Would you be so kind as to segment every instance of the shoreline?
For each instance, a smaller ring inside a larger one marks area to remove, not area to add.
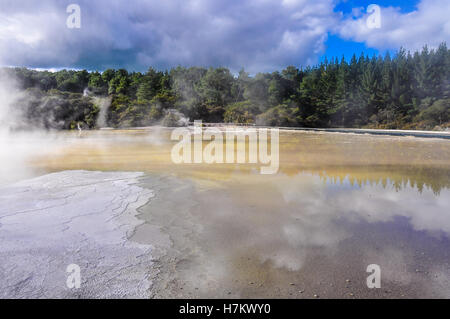
[[[395,130],[373,129],[357,129],[345,128],[341,129],[329,128],[295,128],[281,127],[279,128],[288,131],[292,130],[297,131],[312,131],[317,132],[340,133],[344,133],[365,134],[376,135],[399,136],[405,136],[425,138],[437,138],[450,139],[450,132],[442,131],[426,131],[404,130]]]
[[[338,133],[368,134],[371,135],[398,136],[404,136],[424,138],[433,138],[450,139],[450,131],[434,131],[412,130],[382,129],[342,128],[317,128],[295,127],[280,127],[270,126],[248,125],[243,125],[228,123],[202,123],[203,127],[210,127],[214,126],[221,127],[231,127],[254,128],[265,128],[269,129],[274,128],[287,132],[292,131],[315,132]],[[177,127],[165,127],[156,125],[154,126],[119,128],[99,128],[100,131],[133,130],[146,130],[156,128],[173,129]],[[192,126],[190,125],[186,127]]]

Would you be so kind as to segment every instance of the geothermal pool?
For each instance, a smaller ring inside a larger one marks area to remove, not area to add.
[[[5,296],[38,296],[53,291],[56,297],[144,297],[305,298],[355,298],[450,297],[450,141],[442,139],[289,131],[280,131],[279,171],[275,175],[259,174],[260,164],[173,164],[170,153],[175,141],[170,141],[170,129],[152,128],[137,130],[108,130],[77,133],[63,133],[10,136],[1,159],[3,163],[0,196],[1,268],[14,271],[14,276],[3,272],[0,283]],[[81,219],[93,229],[84,230],[80,222],[76,225],[69,224],[68,236],[65,232],[66,219],[52,226],[54,244],[36,229],[48,225],[40,214],[68,212]],[[65,287],[65,264],[72,260],[78,261],[88,274],[79,290],[74,291]],[[367,288],[367,265],[378,264],[381,270],[381,288]],[[108,209],[94,210],[92,201],[104,206],[115,200],[118,208],[133,202],[129,211],[123,209],[111,219],[104,215]],[[84,215],[62,190],[78,187],[75,198],[85,204]],[[21,243],[33,242],[37,255],[19,249]],[[26,268],[15,255],[16,250],[28,257]],[[102,239],[95,227],[110,238],[116,247]],[[12,230],[23,234],[23,238],[11,237]],[[62,199],[55,207],[42,204]],[[42,269],[47,260],[52,260],[51,267]],[[112,222],[111,227],[105,226],[104,221]],[[95,196],[89,185],[95,185]],[[91,244],[77,245],[78,241]]]

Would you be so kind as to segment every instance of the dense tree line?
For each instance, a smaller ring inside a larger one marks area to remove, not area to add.
[[[110,69],[100,72],[65,70],[56,72],[38,71],[22,68],[8,69],[32,98],[22,102],[27,105],[27,115],[30,121],[39,117],[41,124],[49,113],[51,121],[45,125],[50,128],[54,122],[58,128],[74,128],[77,121],[90,128],[94,128],[99,109],[93,96],[110,96],[112,101],[107,113],[107,125],[114,127],[144,126],[159,123],[174,125],[182,115],[192,120],[200,119],[206,122],[224,122],[279,126],[328,127],[361,127],[403,129],[442,129],[450,126],[450,50],[442,43],[437,50],[424,49],[412,54],[401,49],[392,58],[388,53],[383,57],[353,56],[350,61],[336,58],[305,69],[290,66],[280,72],[262,73],[251,76],[243,70],[234,76],[227,68],[176,67],[168,71],[159,71],[151,68],[145,73]]]

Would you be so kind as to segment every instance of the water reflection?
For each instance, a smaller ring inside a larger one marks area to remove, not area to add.
[[[387,177],[384,182],[353,181],[349,174],[338,178],[329,176],[323,171],[316,173],[279,174],[268,178],[257,174],[250,178],[243,178],[241,171],[237,170],[219,187],[201,184],[200,190],[189,197],[197,203],[191,212],[195,222],[203,228],[196,244],[201,247],[185,259],[190,260],[189,266],[180,270],[180,280],[191,282],[193,286],[211,286],[211,281],[223,283],[232,280],[237,280],[238,289],[244,292],[242,296],[279,297],[281,293],[291,294],[288,288],[274,295],[263,287],[290,287],[290,283],[297,282],[316,292],[323,288],[320,283],[326,282],[328,287],[335,287],[323,294],[329,297],[342,297],[342,289],[346,289],[345,278],[350,278],[365,296],[376,296],[365,287],[366,266],[373,263],[380,265],[383,270],[383,286],[397,291],[397,297],[405,293],[409,296],[450,296],[450,287],[444,279],[450,275],[448,267],[450,256],[448,249],[450,234],[450,189],[443,186],[437,194],[430,186],[417,187],[417,183],[405,182],[399,185]],[[249,281],[260,284],[260,288],[248,288]],[[172,197],[177,206],[178,193],[174,192]],[[150,217],[153,209],[150,203],[148,209]],[[166,213],[178,215],[176,210]]]
[[[402,217],[412,231],[425,231],[432,236],[441,235],[450,236],[450,189],[444,188],[438,196],[430,187],[419,188],[405,182],[401,187],[387,179],[385,183],[356,183],[349,176],[338,180],[322,174],[301,173],[293,176],[276,176],[262,185],[252,184],[242,184],[235,190],[231,190],[231,200],[220,201],[220,192],[210,192],[209,197],[214,199],[214,215],[212,223],[229,230],[236,228],[232,233],[237,235],[240,247],[245,246],[246,240],[236,234],[243,234],[249,240],[247,249],[258,250],[262,260],[271,260],[276,267],[285,267],[292,270],[300,269],[309,251],[321,252],[328,255],[333,253],[342,241],[355,235],[353,228],[362,224],[395,223]]]
[[[170,157],[171,147],[176,143],[169,140],[170,130],[161,128],[152,130],[87,132],[84,139],[70,139],[69,147],[60,147],[56,151],[37,157],[30,161],[30,166],[46,171],[55,171],[71,169],[142,171],[153,173],[173,174],[194,181],[201,190],[215,192],[213,196],[218,198],[225,193],[231,193],[233,202],[223,204],[223,210],[230,206],[238,212],[247,207],[257,207],[259,211],[277,212],[276,218],[283,214],[293,221],[280,228],[282,233],[287,234],[291,243],[310,241],[309,245],[321,245],[335,243],[346,236],[343,232],[334,228],[332,221],[341,218],[353,221],[378,222],[392,221],[395,216],[408,218],[412,227],[417,230],[449,232],[450,217],[448,212],[450,207],[450,144],[447,140],[398,137],[292,132],[281,132],[280,137],[280,169],[278,174],[261,176],[257,172],[258,165],[216,164],[173,164]],[[254,199],[253,203],[245,203],[246,199]]]
[[[136,131],[85,132],[84,138],[63,137],[71,142],[45,153],[38,153],[27,159],[27,165],[38,173],[74,169],[97,170],[140,171],[158,175],[174,175],[186,184],[193,184],[188,200],[193,202],[189,217],[181,214],[180,207],[185,207],[186,194],[183,187],[168,187],[166,201],[170,201],[173,209],[164,210],[163,214],[172,216],[170,222],[194,218],[194,222],[188,221],[187,234],[192,232],[193,224],[203,228],[197,242],[199,249],[188,248],[190,259],[198,259],[183,270],[178,269],[180,276],[192,279],[193,286],[202,280],[209,285],[211,281],[220,282],[221,288],[231,278],[240,278],[246,283],[257,274],[260,281],[277,283],[293,281],[292,272],[303,282],[310,280],[301,276],[307,269],[312,275],[326,272],[364,270],[369,263],[380,263],[387,279],[403,284],[417,283],[416,269],[425,269],[437,279],[450,274],[447,265],[450,261],[448,246],[450,233],[450,144],[448,140],[342,134],[284,132],[280,133],[280,169],[277,175],[259,175],[259,165],[194,164],[176,165],[171,162],[170,153],[173,144],[166,129]],[[147,218],[153,222],[158,199],[147,206]],[[428,278],[421,285],[439,287],[438,283]],[[448,294],[448,286],[438,289]],[[171,225],[163,225],[169,232]],[[173,230],[179,233],[180,227]],[[222,282],[217,278],[224,277]]]
[[[362,187],[368,185],[372,186],[379,185],[384,188],[391,187],[394,191],[398,191],[404,188],[412,188],[421,193],[426,189],[430,190],[436,195],[440,194],[441,189],[450,188],[450,172],[448,168],[433,167],[401,166],[372,166],[356,168],[355,167],[329,168],[325,170],[300,170],[299,173],[310,173],[319,176],[324,183],[346,186],[347,185]]]

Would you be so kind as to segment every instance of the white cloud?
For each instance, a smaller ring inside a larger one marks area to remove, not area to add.
[[[370,47],[381,49],[396,49],[402,46],[410,50],[420,49],[426,44],[432,47],[436,47],[442,42],[450,40],[450,6],[448,0],[421,0],[415,11],[407,13],[402,13],[399,8],[389,7],[381,7],[381,28],[369,28],[366,23],[367,19],[370,14],[366,13],[363,16],[356,19],[349,17],[337,26],[335,30],[342,38],[366,43]]]

